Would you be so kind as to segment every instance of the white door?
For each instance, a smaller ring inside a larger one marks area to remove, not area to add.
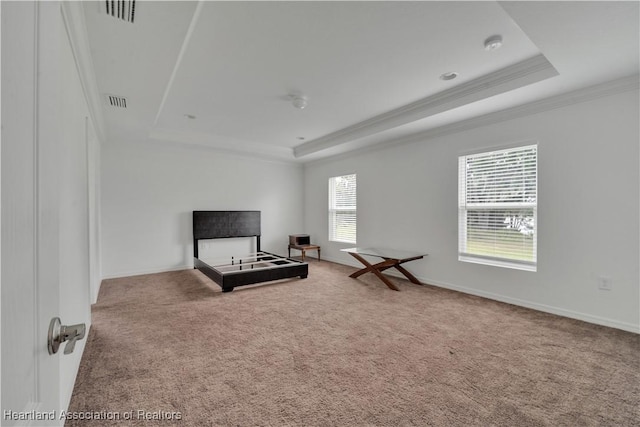
[[[43,424],[39,421],[29,420],[30,411],[41,413],[59,409],[59,359],[48,355],[46,341],[49,319],[59,314],[57,255],[58,216],[55,184],[51,180],[51,168],[46,167],[48,146],[42,143],[38,100],[40,83],[39,66],[44,65],[38,56],[41,45],[41,27],[47,19],[40,11],[40,4],[33,2],[1,2],[2,33],[2,214],[1,218],[2,256],[1,272],[2,334],[2,425]]]
[[[63,355],[64,343],[56,355],[48,355],[47,336],[50,320],[59,316],[64,324],[86,323],[89,328],[88,225],[86,126],[86,106],[66,34],[59,2],[1,2],[2,36],[2,76],[1,223],[1,277],[2,379],[0,425],[62,425],[61,410],[67,408],[85,340],[78,344],[73,354]]]

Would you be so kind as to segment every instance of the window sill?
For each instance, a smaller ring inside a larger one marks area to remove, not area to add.
[[[338,243],[352,245],[356,245],[356,242],[354,241],[335,240],[333,240],[329,239],[328,241],[334,243]]]
[[[533,272],[537,271],[537,263],[524,263],[502,259],[476,256],[467,254],[459,254],[458,260],[463,262],[467,262],[486,265],[505,268],[515,269]]]

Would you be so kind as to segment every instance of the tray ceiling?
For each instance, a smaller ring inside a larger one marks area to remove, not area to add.
[[[135,22],[114,19],[101,10],[102,2],[83,2],[93,62],[100,92],[128,99],[126,109],[103,106],[110,140],[155,140],[198,145],[263,157],[304,162],[366,146],[380,144],[552,96],[638,73],[638,2],[628,2],[164,2],[135,2]],[[504,45],[498,50],[485,50],[484,40],[499,33]],[[308,101],[304,110],[293,107],[291,96],[302,96]],[[459,73],[453,81],[438,78],[446,72]]]

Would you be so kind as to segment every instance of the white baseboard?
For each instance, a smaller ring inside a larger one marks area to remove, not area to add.
[[[174,271],[178,271],[188,269],[193,269],[193,265],[184,265],[182,266],[177,266],[166,268],[161,268],[135,271],[131,272],[124,272],[111,274],[104,276],[102,280],[105,280],[118,278],[151,274],[161,273]]]
[[[566,309],[528,301],[520,299],[466,287],[438,281],[418,276],[415,276],[423,283],[460,292],[489,299],[514,305],[532,309],[543,312],[583,321],[590,323],[614,328],[638,334],[640,334],[640,325],[620,321],[601,317]],[[362,269],[361,265],[350,264],[331,258],[323,258],[327,261]],[[407,279],[399,273],[393,272],[385,272],[385,274],[402,279]]]
[[[421,278],[418,278],[421,282],[440,287],[497,301],[532,309],[539,311],[588,322],[589,323],[610,327],[634,333],[640,333],[640,326],[625,322],[601,317],[566,309],[528,301],[501,295],[479,290]]]
[[[321,260],[331,262],[338,264],[344,265],[356,268],[363,268],[363,265],[356,262],[357,261],[352,261],[353,259],[351,256],[348,263],[343,260],[338,260],[334,258],[326,257],[323,256]]]

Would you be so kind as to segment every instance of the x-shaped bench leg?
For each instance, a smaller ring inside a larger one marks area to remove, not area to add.
[[[421,284],[421,283],[416,277],[403,267],[398,264],[393,266],[397,269],[414,284]]]
[[[355,253],[350,252],[351,255],[362,263],[366,267],[362,269],[357,271],[348,277],[356,278],[363,274],[367,272],[372,272],[391,289],[394,290],[399,291],[399,289],[380,272],[395,266],[397,268],[397,260],[389,259],[383,261],[373,265],[365,259],[359,255]],[[404,268],[400,271],[406,270]]]

